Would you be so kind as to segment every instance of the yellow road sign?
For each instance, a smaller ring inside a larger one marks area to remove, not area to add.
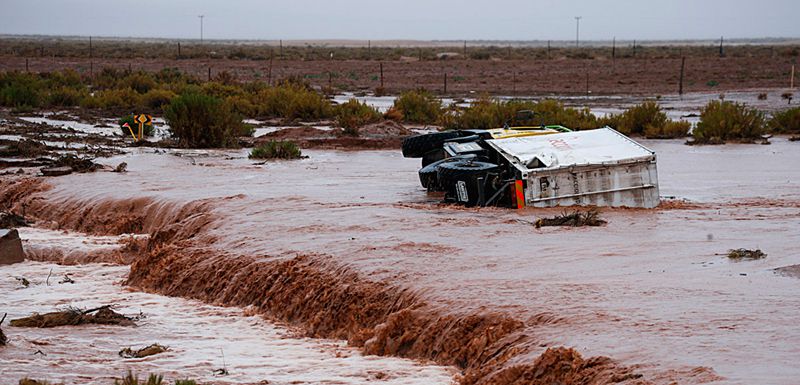
[[[136,117],[136,121],[139,123],[144,123],[147,121],[147,117],[145,114],[141,114]]]

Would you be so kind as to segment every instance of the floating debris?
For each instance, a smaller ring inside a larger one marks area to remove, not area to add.
[[[71,326],[87,324],[98,324],[128,326],[135,326],[133,320],[110,309],[110,305],[100,307],[84,311],[76,308],[68,308],[67,310],[42,314],[35,313],[31,316],[10,321],[10,325],[16,327],[25,327],[48,328],[62,326]]]
[[[594,209],[591,209],[584,212],[580,211],[564,212],[560,215],[550,218],[540,218],[536,220],[534,224],[537,229],[544,226],[569,226],[573,227],[590,226],[600,226],[608,223],[604,220],[600,219],[598,210]]]
[[[168,347],[155,343],[146,347],[136,350],[134,350],[129,347],[123,349],[118,352],[119,356],[125,358],[142,358],[162,353],[168,351]]]
[[[756,260],[766,258],[764,257],[768,256],[759,249],[753,250],[741,248],[739,249],[735,249],[729,250],[727,256],[731,259],[736,261],[745,260]]]

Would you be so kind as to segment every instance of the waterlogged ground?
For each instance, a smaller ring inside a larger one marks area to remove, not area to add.
[[[778,137],[769,145],[684,146],[681,141],[642,141],[657,152],[661,194],[690,202],[670,205],[658,210],[605,210],[602,216],[610,222],[605,227],[576,229],[552,228],[537,230],[524,222],[555,214],[562,210],[462,209],[438,205],[439,198],[420,189],[417,178],[418,159],[404,159],[397,151],[366,151],[360,152],[304,151],[310,159],[256,164],[246,158],[246,151],[193,151],[190,156],[156,153],[148,149],[107,160],[109,164],[127,161],[128,174],[99,173],[50,179],[56,188],[47,194],[48,199],[125,199],[144,195],[158,200],[185,202],[196,199],[229,197],[214,203],[221,222],[212,232],[220,249],[242,254],[289,257],[298,254],[321,253],[362,272],[366,276],[417,289],[430,301],[446,311],[502,311],[527,323],[540,351],[555,344],[575,347],[586,355],[606,355],[633,366],[657,383],[678,383],[783,384],[794,382],[800,375],[796,359],[800,353],[800,298],[796,297],[800,279],[775,274],[772,269],[800,262],[800,146]],[[761,248],[769,257],[759,261],[731,263],[724,255],[729,248]]]
[[[131,291],[120,285],[130,269],[126,266],[95,264],[66,266],[37,262],[0,267],[0,302],[8,317],[3,329],[10,340],[9,345],[0,349],[0,376],[8,383],[27,377],[69,384],[110,384],[130,370],[146,378],[146,373],[161,373],[170,381],[179,378],[193,378],[202,383],[227,384],[361,384],[378,382],[388,384],[451,384],[455,373],[451,369],[394,358],[364,356],[341,341],[302,338],[296,331],[272,324],[244,309],[213,306],[200,302]],[[40,329],[9,327],[8,320],[27,316],[34,312],[44,313],[70,307],[91,308],[113,303],[115,311],[131,316],[142,317],[135,327],[104,326],[92,325]],[[72,252],[86,251],[119,243],[117,237],[92,237],[27,228],[20,231],[28,247],[44,244],[48,247],[61,247]],[[169,352],[140,359],[122,359],[117,352],[126,347],[140,348],[158,342],[169,347]],[[15,277],[25,277],[32,283],[26,288]],[[221,368],[228,369],[228,376],[215,375],[214,371]],[[63,283],[67,274],[75,283]]]

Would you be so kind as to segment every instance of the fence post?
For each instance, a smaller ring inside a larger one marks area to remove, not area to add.
[[[211,79],[211,67],[208,67],[208,80],[210,83]]]
[[[723,41],[723,37],[720,38],[719,51],[719,57],[724,57]]]
[[[795,70],[795,65],[792,65],[791,69],[790,80],[790,90],[794,90],[794,86]]]
[[[445,72],[444,75],[444,89],[443,93],[446,94],[447,92],[447,72]]]
[[[280,50],[280,57],[282,61],[284,59],[284,55],[282,41],[283,40],[279,40]]]
[[[612,41],[612,60],[616,59],[615,58],[615,36]]]
[[[272,86],[272,75],[273,61],[273,57],[274,55],[272,49],[270,52],[270,57],[268,73],[268,85],[271,86]]]
[[[680,72],[679,81],[679,95],[683,95],[683,83],[684,77],[685,61],[685,57],[682,57]]]
[[[633,40],[633,57],[637,56],[636,55],[636,40]]]
[[[30,72],[29,69],[29,60],[30,59],[26,58],[25,63],[26,72]]]
[[[181,57],[181,46],[179,41],[177,44],[177,59],[180,59]]]
[[[380,78],[381,88],[384,88],[384,77],[383,64],[381,61],[380,66]]]

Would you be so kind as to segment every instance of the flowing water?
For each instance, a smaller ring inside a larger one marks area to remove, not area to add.
[[[363,384],[378,381],[389,384],[452,384],[454,370],[397,358],[365,356],[342,341],[304,338],[298,331],[268,322],[247,309],[215,306],[200,302],[133,291],[121,285],[130,270],[128,266],[90,263],[74,266],[29,261],[11,266],[0,266],[0,302],[8,320],[27,316],[34,312],[45,313],[70,307],[89,308],[112,304],[117,312],[140,318],[136,327],[85,325],[45,329],[10,327],[6,322],[3,329],[10,340],[9,345],[0,349],[0,376],[4,383],[15,383],[17,379],[27,377],[68,384],[112,384],[129,370],[145,378],[149,372],[161,374],[169,381],[180,378],[191,378],[203,383],[228,384]],[[58,249],[68,254],[120,247],[120,237],[100,237],[23,227],[21,234],[27,248]],[[117,352],[125,347],[141,348],[157,342],[170,348],[166,353],[139,359],[122,359]],[[15,277],[26,277],[31,286],[23,287]],[[215,375],[214,371],[223,367],[229,375]],[[66,274],[74,283],[64,282]]]

